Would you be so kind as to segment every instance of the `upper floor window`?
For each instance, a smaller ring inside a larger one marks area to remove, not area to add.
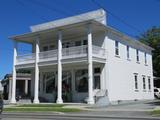
[[[115,55],[119,55],[119,42],[117,41],[115,41]]]
[[[138,63],[139,61],[139,50],[137,48],[136,53],[136,59]]]
[[[143,89],[145,90],[146,89],[146,85],[145,76],[143,76]]]
[[[127,59],[131,58],[130,57],[130,55],[129,51],[131,50],[129,50],[130,48],[127,44]]]
[[[145,65],[147,65],[147,53],[146,52],[144,53]]]

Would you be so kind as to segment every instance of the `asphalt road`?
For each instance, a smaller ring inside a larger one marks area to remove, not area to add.
[[[92,116],[94,117],[89,116],[91,117],[83,116],[69,116],[61,115],[63,116],[59,115],[45,116],[40,115],[42,116],[27,115],[23,114],[25,115],[13,114],[15,115],[1,115],[1,119],[0,120],[160,120],[158,119],[152,119],[136,118],[126,118],[122,117],[124,118],[108,117],[98,117]]]

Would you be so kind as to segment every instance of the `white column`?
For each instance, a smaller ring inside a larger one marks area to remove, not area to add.
[[[34,84],[35,82],[34,87],[34,99],[33,103],[39,103],[39,97],[38,99],[39,93],[39,68],[38,64],[39,60],[39,50],[40,52],[39,47],[39,38],[37,38],[36,41],[36,51],[35,64],[35,80]]]
[[[58,56],[57,54],[58,62],[58,85],[56,86],[58,86],[57,90],[58,88],[57,93],[57,103],[59,104],[63,103],[62,96],[62,65],[61,61],[62,57],[62,34],[60,30],[58,33]]]
[[[12,80],[9,79],[9,87],[8,96],[8,100],[11,100],[11,96],[12,88]]]
[[[88,41],[88,94],[89,92],[88,100],[88,104],[94,104],[93,93],[93,70],[92,55],[92,35],[90,23],[87,27]]]
[[[25,93],[27,96],[28,92],[28,80],[25,80]]]
[[[12,80],[12,88],[11,92],[12,90],[10,103],[16,103],[16,98],[15,100],[16,94],[16,66],[15,68],[16,63],[17,51],[17,43],[18,42],[14,41],[14,48],[13,61],[13,67]]]

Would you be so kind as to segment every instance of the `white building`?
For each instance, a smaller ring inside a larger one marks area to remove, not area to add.
[[[55,102],[59,103],[68,102],[83,102],[87,99],[88,104],[104,104],[122,101],[131,100],[154,99],[153,88],[152,59],[152,53],[151,55],[152,48],[143,44],[136,40],[108,26],[106,22],[106,13],[102,9],[98,10],[76,16],[66,18],[49,22],[31,27],[31,32],[11,37],[14,42],[14,56],[12,94],[11,103],[15,103],[16,69],[28,69],[32,70],[31,91],[34,98],[33,103],[39,103],[39,97],[42,97],[46,99],[50,102]],[[17,55],[17,43],[20,42],[27,43],[32,45],[32,51],[33,53],[21,56]]]

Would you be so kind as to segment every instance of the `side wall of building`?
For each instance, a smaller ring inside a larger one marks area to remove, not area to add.
[[[129,53],[130,57],[131,58],[127,59],[127,44],[121,40],[120,37],[119,37],[114,34],[108,34],[106,38],[106,44],[108,52],[107,65],[106,64],[107,69],[106,74],[107,83],[109,96],[110,101],[113,102],[124,100],[133,100],[150,99],[154,99],[153,88],[152,59],[152,55],[148,53],[147,54],[147,65],[145,65],[145,59],[144,54],[145,52],[141,50],[139,50],[139,63],[137,63],[136,58],[136,50],[134,47],[130,47],[129,49]],[[119,56],[116,56],[115,53],[115,41],[118,41],[119,43]],[[135,86],[135,74],[137,75],[138,81],[138,88],[136,91]],[[144,91],[143,86],[143,76],[145,77],[145,82],[146,88]],[[150,76],[151,84],[151,90],[149,90],[148,76],[149,78]]]

